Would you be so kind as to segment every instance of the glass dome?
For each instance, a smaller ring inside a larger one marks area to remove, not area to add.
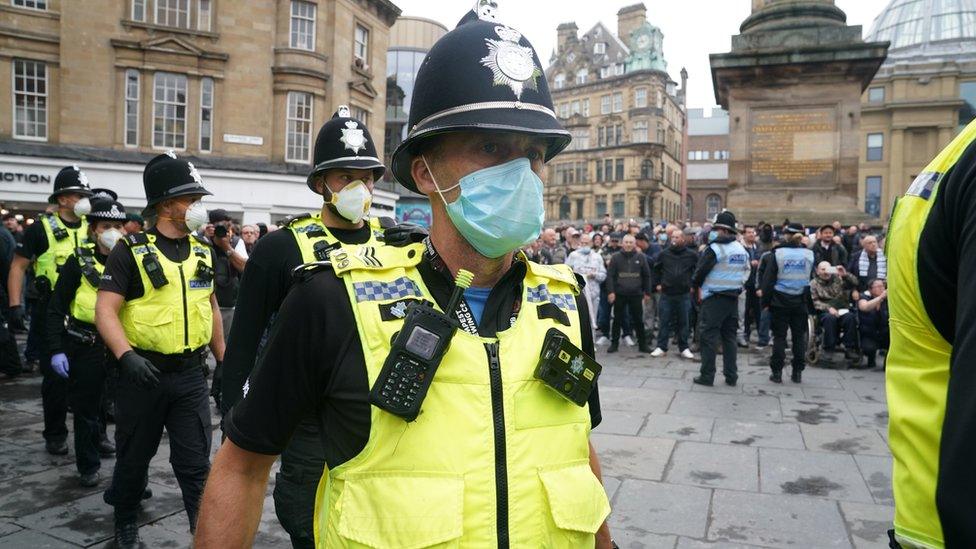
[[[902,49],[917,54],[944,54],[953,51],[971,51],[976,45],[976,0],[892,0],[876,19],[868,36],[869,41],[891,41],[890,52],[895,53]],[[960,44],[967,44],[967,48],[961,49]]]

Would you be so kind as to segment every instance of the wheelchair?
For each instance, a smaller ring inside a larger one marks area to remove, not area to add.
[[[816,311],[808,315],[807,321],[808,325],[806,358],[807,364],[812,366],[819,365],[824,357],[823,345],[824,335],[820,319],[820,312]],[[863,358],[860,341],[860,313],[855,302],[849,308],[855,319],[854,335],[856,358],[845,358],[839,363],[833,363],[834,369],[840,369],[855,368],[860,365]],[[826,363],[820,366],[829,368]]]

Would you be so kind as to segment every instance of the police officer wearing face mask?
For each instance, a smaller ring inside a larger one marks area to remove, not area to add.
[[[335,114],[319,131],[314,149],[314,165],[307,178],[307,187],[323,197],[322,211],[295,217],[286,226],[286,230],[272,232],[259,241],[248,261],[240,286],[236,318],[230,333],[226,359],[223,364],[221,410],[225,414],[241,399],[243,386],[254,365],[262,335],[279,308],[293,281],[292,273],[299,265],[326,259],[328,252],[342,245],[368,244],[374,246],[382,245],[383,228],[393,224],[393,220],[368,216],[372,195],[373,183],[384,175],[385,167],[378,157],[374,143],[365,125],[351,117],[348,107],[340,106]],[[313,515],[316,489],[325,465],[319,425],[313,414],[299,424],[282,458],[274,489],[275,508],[282,527],[289,533],[294,547],[313,547]]]
[[[155,226],[145,232],[127,235],[108,257],[99,288],[96,306],[96,324],[101,337],[119,363],[120,377],[116,407],[116,443],[118,454],[111,485],[105,494],[105,501],[114,507],[117,545],[124,548],[139,546],[137,511],[146,485],[149,462],[156,453],[164,427],[169,435],[173,470],[182,492],[191,531],[194,527],[200,497],[209,467],[211,423],[207,384],[203,368],[207,344],[218,361],[223,360],[224,347],[221,320],[214,292],[214,250],[191,234],[209,219],[200,198],[208,194],[194,165],[169,152],[148,162],[143,177],[148,204],[142,215],[154,218]]]
[[[48,348],[51,354],[51,368],[57,375],[68,380],[68,400],[72,405],[76,461],[80,485],[87,487],[96,486],[100,479],[100,457],[114,456],[115,448],[106,438],[106,419],[102,406],[105,381],[109,368],[116,367],[95,328],[95,310],[96,294],[107,257],[122,235],[121,229],[125,219],[125,211],[121,204],[107,196],[93,199],[91,212],[87,215],[88,227],[88,242],[78,247],[65,263],[55,286],[47,311]]]
[[[432,47],[418,74],[408,136],[393,154],[393,172],[402,184],[431,198],[433,222],[428,240],[403,247],[346,246],[330,254],[330,265],[304,271],[282,304],[264,352],[245,385],[245,395],[225,419],[227,437],[208,480],[195,544],[197,548],[250,546],[258,524],[268,471],[301,419],[313,410],[323,427],[322,444],[327,458],[316,505],[316,546],[426,547],[441,544],[468,547],[611,547],[605,520],[609,510],[589,432],[600,420],[597,392],[579,407],[534,378],[546,332],[556,329],[592,357],[593,346],[582,282],[565,266],[531,264],[518,249],[539,236],[544,220],[541,173],[545,163],[568,145],[571,137],[556,119],[541,64],[527,40],[517,31],[493,19],[491,3],[485,2]],[[392,337],[404,326],[404,310],[424,301],[456,319],[457,326],[416,421],[409,422],[370,403],[366,396],[391,350]],[[448,306],[460,268],[474,275],[457,308]]]
[[[40,363],[43,379],[41,390],[45,425],[43,434],[48,452],[57,455],[67,455],[67,382],[51,369],[50,352],[46,347],[46,312],[48,303],[60,271],[76,248],[83,244],[88,230],[84,217],[90,210],[88,179],[77,165],[62,168],[55,179],[54,191],[48,199],[49,203],[57,205],[57,212],[41,214],[36,222],[29,226],[21,242],[17,244],[8,279],[8,322],[15,327],[23,327],[22,290],[28,266],[33,265],[39,298],[32,310],[31,338],[36,337],[41,346]]]

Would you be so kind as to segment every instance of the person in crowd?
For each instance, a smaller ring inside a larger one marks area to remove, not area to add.
[[[126,220],[123,226],[124,234],[135,234],[145,230],[145,222],[142,216],[134,212],[128,212],[126,215]]]
[[[6,317],[6,308],[0,308],[0,372],[9,377],[15,377],[25,372],[13,331],[9,327]],[[5,224],[0,226],[0,303],[7,303],[6,298],[7,281],[17,242]]]
[[[858,304],[860,344],[862,352],[866,358],[866,368],[873,369],[877,367],[877,357],[879,353],[887,353],[890,340],[889,333],[889,315],[887,299],[887,291],[884,280],[874,279],[867,284],[867,289],[861,293]]]
[[[559,241],[559,236],[555,229],[551,228],[547,228],[542,231],[542,246],[539,251],[542,264],[550,265],[559,264],[564,264],[566,257],[566,249]]]
[[[843,342],[846,358],[853,359],[859,356],[856,347],[857,330],[855,313],[851,309],[852,292],[857,289],[857,280],[854,275],[847,273],[843,266],[833,266],[827,261],[821,261],[817,266],[816,275],[811,282],[810,291],[814,308],[818,313],[823,333],[823,350],[829,360],[836,349],[838,342]]]
[[[861,239],[868,234],[866,233],[862,234],[857,225],[851,225],[844,231],[841,243],[849,253],[849,257],[855,255],[861,248]]]
[[[638,349],[643,353],[652,352],[646,341],[646,334],[642,320],[643,313],[642,306],[645,301],[649,300],[651,291],[650,280],[650,269],[645,255],[636,249],[636,240],[633,235],[627,234],[621,239],[622,245],[621,250],[615,253],[611,257],[607,272],[607,298],[613,309],[613,319],[610,346],[606,352],[611,353],[617,352],[624,318],[628,318],[632,329],[636,332]],[[626,344],[632,345],[631,339]],[[629,335],[624,337],[630,339]]]
[[[738,306],[739,322],[738,345],[742,348],[748,348],[752,329],[754,327],[758,329],[760,318],[760,309],[759,298],[756,293],[757,287],[757,273],[761,252],[757,242],[756,226],[746,225],[743,229],[741,243],[748,253],[751,270],[743,291],[739,296]]]
[[[650,235],[645,231],[640,231],[635,236],[635,241],[638,251],[644,254],[647,260],[649,266],[653,266],[661,251],[661,246],[657,243],[657,239]],[[651,285],[652,291],[650,298],[643,306],[642,321],[644,328],[646,334],[650,334],[652,340],[655,330],[655,325],[657,313],[658,298],[657,294],[653,291],[654,286]]]
[[[608,300],[608,282],[605,280],[601,285],[601,292],[600,305],[598,313],[598,326],[601,336],[595,343],[600,346],[610,344],[611,328],[612,306]],[[612,256],[620,250],[620,242],[623,235],[621,233],[613,232],[608,233],[607,244],[599,250],[606,266],[608,267]],[[625,335],[629,334],[630,325],[629,318],[623,318],[623,332]]]
[[[567,256],[580,246],[581,236],[582,233],[573,227],[568,227],[564,232],[564,245]]]
[[[568,255],[566,263],[574,272],[584,279],[585,284],[583,294],[587,300],[592,330],[597,330],[597,315],[600,298],[600,287],[607,277],[607,271],[603,259],[593,247],[593,238],[588,234],[582,234],[580,238],[580,246]]]
[[[726,385],[735,386],[738,379],[736,335],[738,323],[738,298],[751,271],[747,252],[736,239],[736,220],[733,212],[723,211],[717,215],[708,235],[708,245],[701,255],[692,279],[693,286],[700,289],[701,311],[701,360],[700,375],[692,379],[695,384],[710,386],[714,383],[716,355],[720,339],[723,347],[723,372]]]
[[[671,328],[673,324],[676,328],[679,348],[681,356],[686,359],[694,358],[689,346],[692,276],[698,261],[698,253],[685,245],[685,235],[680,231],[674,231],[671,237],[670,245],[659,255],[652,268],[652,286],[660,295],[658,333],[657,347],[651,352],[651,357],[661,357],[666,355],[671,337]]]
[[[824,225],[819,230],[818,239],[813,248],[815,259],[818,265],[825,260],[832,266],[843,266],[847,265],[848,259],[848,252],[843,246],[835,241],[835,228],[831,225]]]
[[[245,248],[245,252],[249,257],[252,252],[253,254],[254,247],[258,240],[259,236],[259,228],[255,225],[248,224],[241,227],[241,239],[243,240]]]
[[[853,254],[850,262],[847,267],[848,272],[853,273],[858,279],[858,291],[863,292],[868,289],[868,284],[874,280],[887,280],[887,258],[879,246],[878,237],[868,234],[863,237],[860,243],[862,248]]]
[[[3,214],[3,224],[12,236],[17,244],[22,241],[24,232],[23,228],[16,214],[12,213]]]

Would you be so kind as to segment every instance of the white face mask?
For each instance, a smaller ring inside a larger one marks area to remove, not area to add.
[[[358,223],[368,212],[371,204],[372,198],[371,194],[365,183],[361,180],[357,180],[348,184],[341,190],[337,192],[333,192],[329,203],[333,205],[337,213],[345,219],[353,223]]]
[[[91,212],[91,204],[89,198],[83,197],[76,202],[73,208],[74,214],[80,217],[86,215]]]
[[[209,221],[208,211],[201,201],[196,201],[187,209],[184,215],[184,222],[190,232],[194,232]]]
[[[114,228],[110,228],[98,235],[98,243],[108,250],[112,250],[123,235],[120,231]]]

